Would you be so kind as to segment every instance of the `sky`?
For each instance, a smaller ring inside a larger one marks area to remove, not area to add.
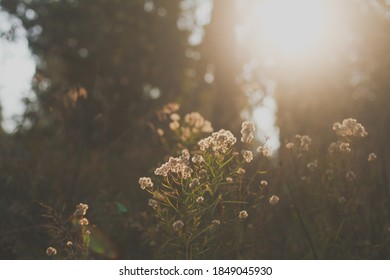
[[[19,30],[16,42],[9,42],[3,39],[0,39],[0,103],[2,107],[2,114],[3,120],[1,124],[3,128],[6,132],[12,132],[16,126],[15,118],[20,117],[23,113],[25,108],[22,101],[23,97],[29,97],[33,95],[30,89],[31,81],[35,71],[35,62],[28,48],[28,44],[24,30]],[[0,31],[8,29],[10,19],[8,15],[0,10]]]

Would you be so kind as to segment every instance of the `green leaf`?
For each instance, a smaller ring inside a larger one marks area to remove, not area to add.
[[[115,203],[117,207],[119,213],[122,214],[127,213],[128,211],[127,207],[123,204],[118,202]]]

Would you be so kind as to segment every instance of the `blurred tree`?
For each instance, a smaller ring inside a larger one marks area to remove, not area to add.
[[[205,82],[210,84],[212,88],[210,104],[210,114],[215,126],[220,128],[227,127],[236,133],[239,131],[242,119],[240,114],[246,103],[246,98],[236,80],[242,71],[242,61],[240,60],[235,31],[236,21],[235,0],[219,1],[214,1],[214,5],[210,24],[206,26],[204,42],[200,47],[203,55],[202,65],[206,71],[204,75]]]
[[[64,208],[64,215],[71,212],[75,204],[82,202],[90,204],[90,212],[99,226],[116,244],[119,256],[123,258],[143,258],[149,253],[140,240],[139,233],[133,226],[137,224],[142,210],[147,204],[137,185],[138,178],[149,170],[151,162],[158,162],[164,154],[155,135],[155,127],[149,122],[164,103],[175,101],[182,103],[186,111],[198,110],[219,127],[239,127],[239,112],[242,102],[238,97],[239,92],[235,82],[235,76],[239,69],[234,57],[234,23],[231,17],[234,13],[233,1],[215,1],[217,6],[205,39],[199,46],[191,45],[188,38],[192,30],[178,28],[179,22],[186,14],[184,2],[193,2],[194,7],[199,3],[195,1],[145,0],[128,1],[124,0],[68,0],[64,1],[42,0],[1,0],[0,4],[2,8],[19,18],[27,32],[29,45],[38,63],[32,86],[37,96],[36,100],[26,100],[27,110],[16,134],[11,136],[14,142],[9,149],[14,158],[3,167],[4,191],[8,193],[1,205],[9,209],[17,209],[9,215],[16,220],[24,220],[28,228],[34,229],[34,237],[38,241],[25,244],[22,231],[8,239],[2,239],[2,244],[11,249],[5,253],[9,258],[34,257],[43,257],[45,242],[41,226],[46,221],[36,219],[40,210],[38,203],[44,202],[58,209]],[[208,83],[204,82],[204,74],[211,64],[216,69],[214,82]],[[16,221],[9,228],[20,228],[20,223]],[[222,36],[218,35],[221,28],[227,32]],[[197,56],[200,52],[202,57],[201,62]],[[15,171],[23,175],[15,177]],[[107,257],[103,249],[102,257]],[[187,55],[192,51],[195,56]]]
[[[162,152],[148,122],[162,105],[168,101],[178,101],[185,92],[185,70],[188,59],[184,56],[188,34],[177,29],[177,20],[181,12],[179,2],[142,0],[134,1],[113,0],[81,1],[74,0],[64,1],[0,1],[3,8],[20,18],[27,31],[28,41],[33,54],[37,57],[37,69],[33,84],[37,97],[36,101],[27,101],[27,109],[24,122],[14,137],[13,149],[18,155],[9,165],[3,174],[8,195],[4,205],[10,209],[28,200],[22,211],[15,211],[11,216],[27,220],[26,224],[33,225],[38,215],[37,202],[45,202],[59,209],[65,204],[67,213],[71,213],[73,206],[82,201],[90,204],[91,213],[95,213],[97,222],[122,249],[120,253],[123,258],[140,257],[147,253],[140,250],[139,236],[131,230],[129,220],[135,218],[146,203],[139,196],[137,183],[138,177],[149,169],[150,158],[162,159]],[[41,242],[37,242],[26,249],[30,254],[42,257],[44,251]],[[27,255],[18,249],[8,256],[19,258]],[[20,236],[15,235],[14,243],[26,245]],[[126,205],[126,211],[118,211],[117,205]],[[15,177],[15,166],[22,176]],[[133,244],[132,250],[122,244]]]

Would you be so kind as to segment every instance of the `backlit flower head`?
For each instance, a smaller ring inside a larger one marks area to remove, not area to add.
[[[174,231],[180,231],[183,227],[184,226],[184,222],[182,220],[179,220],[175,221],[172,225],[172,227]]]
[[[246,121],[242,123],[241,128],[241,133],[242,137],[241,138],[241,142],[248,144],[250,144],[254,138],[253,132],[255,131],[255,127],[253,123],[251,122]]]
[[[140,188],[143,189],[151,189],[153,186],[153,181],[152,183],[151,178],[147,177],[141,177],[139,180]]]
[[[248,216],[248,214],[246,210],[243,210],[239,212],[239,218],[242,219],[246,219]]]
[[[199,141],[198,144],[200,148],[200,150],[205,151],[205,150],[210,149],[216,153],[217,154],[224,154],[236,143],[236,139],[230,131],[222,129],[220,131],[212,133],[212,135]]]
[[[48,247],[46,250],[46,255],[51,256],[53,256],[57,254],[57,250],[53,247]]]
[[[251,151],[247,150],[242,150],[242,152],[241,152],[243,157],[245,161],[249,163],[250,162],[253,160],[253,155]]]
[[[82,218],[82,220],[81,218],[79,222],[81,226],[85,226],[89,224],[89,222],[87,218]]]
[[[76,209],[74,213],[73,214],[74,216],[79,217],[86,215],[86,213],[88,209],[88,205],[83,203],[80,203],[80,204],[76,206]]]
[[[279,197],[275,195],[272,195],[269,199],[269,203],[273,205],[277,204],[279,201]]]
[[[333,124],[333,129],[336,133],[338,135],[344,137],[348,136],[361,137],[366,137],[368,134],[365,129],[363,125],[357,122],[357,120],[352,118],[348,118],[343,120],[342,123],[337,122]]]
[[[374,153],[370,153],[368,156],[368,161],[371,162],[376,160],[377,159],[377,155]]]
[[[190,155],[188,151],[189,150],[183,150],[181,156],[176,158],[172,157],[169,158],[169,160],[154,171],[155,175],[160,175],[165,177],[167,176],[169,172],[176,173],[180,175],[185,179],[189,178],[192,175],[190,174],[194,171],[189,167],[189,161]]]

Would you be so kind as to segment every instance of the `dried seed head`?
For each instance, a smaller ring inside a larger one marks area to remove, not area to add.
[[[275,195],[272,195],[269,200],[269,203],[273,205],[277,204],[279,201],[279,197]]]
[[[86,213],[88,209],[88,205],[86,204],[80,203],[80,204],[76,206],[76,209],[74,213],[73,214],[73,215],[78,217],[86,215]]]
[[[239,218],[242,219],[246,219],[248,216],[248,214],[246,210],[243,210],[239,212]]]
[[[89,223],[88,219],[84,218],[82,218],[79,222],[81,226],[87,226]]]
[[[51,256],[55,256],[57,254],[57,250],[53,247],[48,247],[46,250],[46,255]]]
[[[182,220],[178,220],[174,222],[172,226],[174,231],[178,231],[182,230],[183,226],[184,226],[184,222]]]

